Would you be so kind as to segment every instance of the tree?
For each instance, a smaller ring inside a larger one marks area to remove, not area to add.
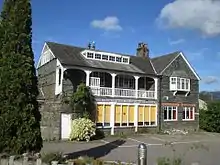
[[[70,104],[72,108],[73,112],[80,112],[81,115],[90,119],[94,121],[95,113],[95,100],[93,95],[89,87],[87,87],[84,83],[80,83],[82,84],[79,84],[76,91],[72,96],[70,102]]]
[[[20,154],[29,151],[29,152],[40,151],[42,147],[42,140],[40,128],[40,123],[41,117],[37,100],[38,93],[36,71],[34,65],[34,57],[32,49],[32,27],[31,7],[30,0],[5,0],[1,14],[0,35],[0,130],[0,152],[6,152],[16,154]]]
[[[220,119],[219,121],[220,117],[220,101],[212,101],[214,102],[209,102],[207,105],[207,110],[200,110],[200,114],[199,118],[200,122],[200,128],[206,131],[211,132],[215,132],[220,133]]]

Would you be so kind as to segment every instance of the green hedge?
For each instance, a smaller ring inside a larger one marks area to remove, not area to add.
[[[200,121],[200,129],[202,129],[209,132],[215,132],[220,133],[220,101],[216,101],[212,102],[209,102],[207,105],[207,110],[200,110],[200,117],[199,115]]]

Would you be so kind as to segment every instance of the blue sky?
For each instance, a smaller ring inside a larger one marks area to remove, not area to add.
[[[141,0],[137,1],[131,0],[113,0],[109,1],[97,0],[90,1],[86,0],[65,0],[61,1],[55,0],[32,0],[33,14],[33,47],[35,55],[35,60],[38,60],[44,41],[46,40],[81,46],[86,46],[89,41],[96,41],[96,47],[103,50],[119,52],[131,54],[135,54],[137,43],[141,41],[148,43],[150,50],[150,56],[153,57],[163,54],[179,50],[183,51],[186,57],[197,71],[202,79],[200,86],[200,90],[220,90],[220,63],[220,47],[218,46],[220,42],[220,1],[214,0],[163,0],[151,1]],[[0,0],[1,4],[3,0]]]

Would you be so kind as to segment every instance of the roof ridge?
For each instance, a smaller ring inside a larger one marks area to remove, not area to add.
[[[169,53],[162,55],[160,55],[152,58],[150,59],[155,59],[168,56],[171,55],[177,55],[182,51],[176,51],[174,52]]]

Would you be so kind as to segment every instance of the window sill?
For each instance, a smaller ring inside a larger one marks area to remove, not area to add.
[[[165,122],[169,122],[172,121],[170,122],[177,121],[179,120],[175,119],[171,120],[173,119],[169,120],[164,120]]]
[[[183,92],[190,92],[191,90],[178,89],[170,89],[170,91],[174,91]]]
[[[195,121],[195,119],[182,119],[182,121]]]

